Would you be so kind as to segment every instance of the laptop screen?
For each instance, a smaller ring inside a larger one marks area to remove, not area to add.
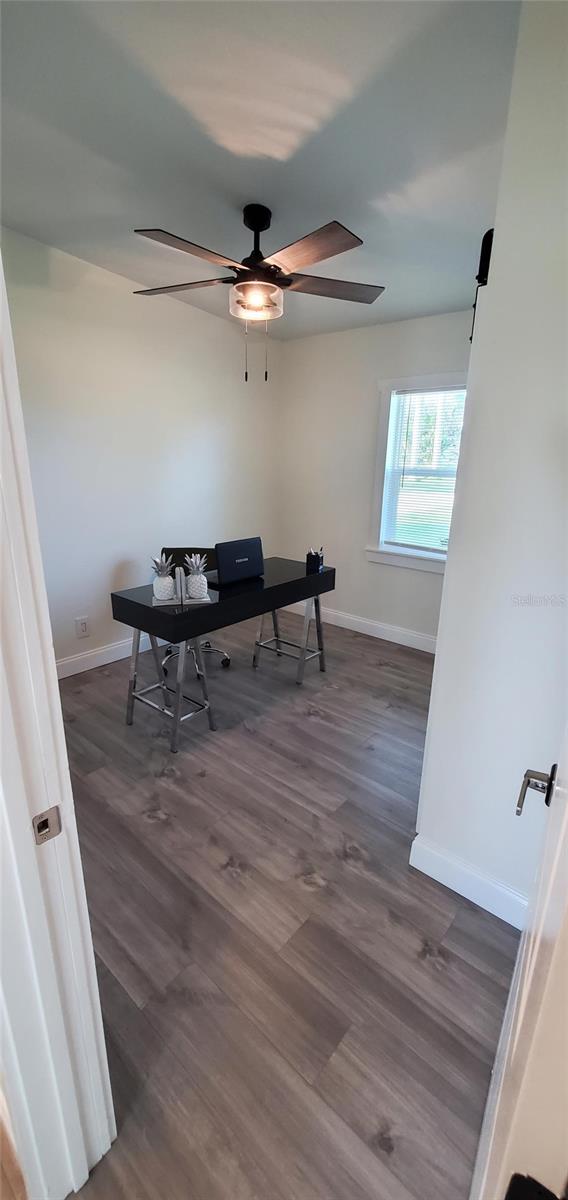
[[[240,539],[216,544],[215,548],[217,561],[218,584],[223,585],[261,576],[264,569],[262,543],[260,536],[255,538]]]

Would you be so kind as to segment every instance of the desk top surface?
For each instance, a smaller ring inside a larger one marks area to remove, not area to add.
[[[232,601],[237,597],[244,597],[289,583],[303,581],[306,577],[311,580],[334,574],[334,568],[327,566],[314,577],[314,572],[309,575],[303,562],[276,557],[272,557],[264,560],[264,573],[261,577],[219,587],[217,584],[209,583],[208,592],[209,600],[203,604],[221,604]],[[198,607],[195,603],[178,603],[154,605],[152,584],[147,584],[111,594],[153,608],[158,607],[171,613],[185,613]]]
[[[220,587],[210,582],[208,590],[209,600],[199,604],[189,602],[154,605],[152,584],[111,593],[111,598],[114,618],[123,622],[173,640],[173,627],[185,625],[189,622],[200,633],[245,619],[250,616],[331,590],[335,587],[335,568],[326,565],[320,573],[307,573],[305,563],[278,557],[264,559],[264,576],[258,578]],[[162,633],[157,626],[157,622],[162,625],[167,622],[168,633]]]

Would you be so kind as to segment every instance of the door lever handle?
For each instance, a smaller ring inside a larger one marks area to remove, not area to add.
[[[519,795],[516,804],[516,815],[519,816],[522,814],[527,791],[530,788],[544,795],[544,800],[547,807],[550,806],[556,778],[557,768],[557,764],[553,764],[549,773],[546,773],[530,769],[525,772]]]

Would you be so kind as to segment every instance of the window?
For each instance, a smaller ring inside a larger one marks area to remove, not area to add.
[[[393,391],[391,395],[382,503],[379,550],[387,553],[413,556],[417,560],[436,560],[443,565],[448,545],[465,402],[465,388],[413,391]]]

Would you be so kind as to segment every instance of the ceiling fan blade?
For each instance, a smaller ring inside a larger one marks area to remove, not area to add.
[[[332,221],[295,242],[279,250],[265,260],[268,264],[277,266],[287,273],[293,272],[300,268],[309,266],[363,244],[362,240],[337,221]]]
[[[381,286],[300,274],[293,274],[289,290],[350,301],[371,304],[384,292],[385,288]]]
[[[219,284],[234,284],[234,277],[225,277],[227,278],[210,279],[166,286],[161,286],[148,289],[143,289],[137,290],[132,294],[148,295],[169,294],[194,289],[207,287]]]
[[[136,229],[134,232],[149,239],[192,255],[219,266],[232,267],[241,269],[241,264],[232,259],[188,241],[161,229]]]

